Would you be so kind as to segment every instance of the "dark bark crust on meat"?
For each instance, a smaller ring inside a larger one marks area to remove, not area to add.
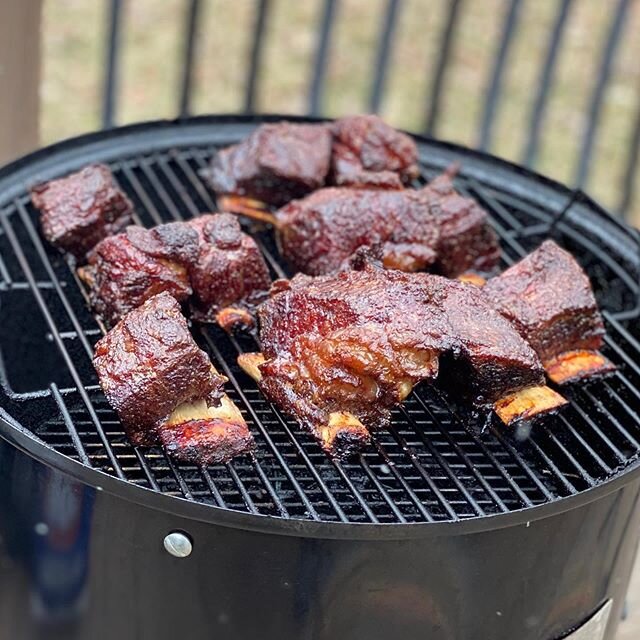
[[[455,391],[468,397],[476,404],[488,406],[507,393],[544,383],[543,369],[535,353],[506,320],[488,305],[477,287],[426,274],[413,274],[381,269],[368,265],[360,271],[348,271],[321,277],[296,276],[287,285],[281,284],[271,298],[259,308],[260,336],[265,362],[259,366],[261,389],[270,400],[312,428],[312,433],[327,423],[332,412],[347,411],[370,429],[388,425],[391,408],[403,401],[417,382],[437,378],[439,355],[447,354],[456,360],[452,367],[462,371]],[[448,368],[451,359],[442,362]]]
[[[79,270],[80,277],[89,285],[91,307],[109,326],[113,326],[127,313],[158,293],[167,292],[180,302],[185,302],[192,294],[188,270],[198,255],[198,234],[184,223],[176,222],[157,226],[151,230],[136,226],[127,227],[126,232],[103,239],[89,255],[88,265]]]
[[[276,206],[281,206],[292,199],[300,197],[323,185],[329,170],[331,149],[331,138],[328,128],[323,125],[311,125],[283,122],[261,125],[242,142],[222,150],[213,159],[210,168],[203,172],[203,176],[217,193],[245,196]]]
[[[133,205],[126,195],[117,185],[108,167],[104,165],[92,165],[61,179],[57,179],[32,188],[31,195],[33,205],[40,210],[42,231],[47,240],[56,247],[75,256],[80,261],[84,260],[86,254],[102,239],[119,232],[132,222]]]
[[[192,263],[189,274],[194,293],[191,306],[194,319],[203,322],[219,322],[227,331],[253,324],[252,318],[256,305],[265,299],[271,283],[271,279],[267,265],[255,241],[241,230],[238,220],[231,214],[205,214],[187,223],[198,232],[199,240],[199,252],[197,260]],[[235,309],[233,314],[223,312],[228,307]]]
[[[410,137],[392,128],[375,115],[360,115],[342,118],[330,124],[308,125],[281,123],[261,126],[244,141],[218,153],[205,176],[230,211],[275,223],[283,253],[295,269],[311,275],[327,274],[337,270],[360,245],[383,244],[386,255],[383,261],[386,267],[409,271],[428,269],[449,277],[457,277],[469,271],[489,275],[496,268],[500,253],[497,236],[490,225],[487,213],[477,202],[456,192],[452,180],[455,170],[449,170],[421,191],[402,188],[418,175],[416,144]],[[327,148],[325,139],[313,141],[312,130],[330,137],[331,171],[327,174]],[[266,204],[282,207],[274,219],[266,209]],[[342,188],[319,188],[327,184],[335,184]],[[311,173],[315,176],[314,185],[308,178]],[[268,168],[277,164],[278,170]]]
[[[187,323],[176,300],[167,293],[160,293],[129,313],[96,344],[94,358],[94,364],[107,399],[117,411],[132,441],[136,444],[146,444],[157,441],[157,430],[177,406],[185,402],[206,398],[213,401],[221,395],[224,378],[213,373],[209,356],[197,346],[188,329]]]
[[[435,219],[439,229],[439,241],[437,247],[438,258],[435,265],[435,271],[448,277],[456,277],[468,271],[488,275],[494,271],[499,262],[500,250],[498,239],[496,234],[490,225],[487,212],[473,199],[462,196],[455,190],[452,179],[452,171],[448,171],[435,179],[420,192]]]
[[[377,115],[356,115],[337,119],[330,128],[333,136],[331,178],[335,185],[363,186],[389,188],[400,188],[418,175],[416,144],[409,136],[391,127]]]
[[[357,115],[340,119],[330,124],[303,124],[284,122],[261,125],[243,141],[220,151],[213,159],[209,168],[201,174],[218,195],[235,195],[238,199],[224,201],[237,213],[246,208],[241,199],[260,208],[261,203],[277,207],[328,184],[388,189],[398,189],[418,175],[416,145],[409,136],[394,129],[376,115]]]
[[[509,320],[536,351],[544,363],[564,352],[578,349],[596,350],[602,347],[605,329],[588,277],[573,257],[551,240],[547,240],[536,250],[498,276],[489,280],[482,290],[491,304]]]
[[[379,245],[382,251],[382,262],[386,267],[409,271],[425,270],[435,261],[438,238],[438,227],[417,192],[412,190],[383,191],[379,190],[340,188],[326,188],[317,191],[303,199],[292,202],[277,212],[280,248],[285,258],[295,270],[311,275],[328,274],[342,267],[359,247]]]
[[[423,190],[404,189],[388,190],[364,188],[323,188],[302,199],[293,201],[276,212],[276,228],[282,253],[294,269],[310,275],[325,275],[343,267],[345,262],[359,247],[379,245],[382,249],[382,261],[385,267],[407,271],[432,270],[448,277],[456,277],[468,272],[490,274],[498,264],[500,252],[497,236],[489,224],[488,213],[473,200],[459,195],[454,189],[450,174],[445,173]]]
[[[165,292],[153,297],[126,315],[95,347],[94,363],[102,388],[108,401],[116,410],[133,445],[163,444],[169,454],[181,460],[202,464],[224,461],[253,449],[253,438],[240,413],[223,392],[223,385],[226,379],[215,371],[206,353],[199,348],[193,339],[177,302],[170,294]],[[185,419],[180,417],[181,407],[190,405],[202,404],[201,410],[192,409]]]
[[[218,322],[229,331],[241,326],[252,327],[255,306],[265,298],[271,282],[268,268],[254,240],[242,232],[236,218],[229,214],[206,214],[188,222],[174,222],[147,229],[136,226],[127,227],[126,232],[105,239],[90,253],[88,265],[79,269],[79,276],[89,286],[91,307],[111,327],[127,313],[158,293],[165,291],[182,303],[190,299],[194,319],[203,322]]]

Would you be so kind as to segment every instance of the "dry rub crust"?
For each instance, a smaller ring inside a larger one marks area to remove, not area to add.
[[[300,275],[276,287],[270,299],[259,308],[263,355],[242,356],[240,363],[259,383],[261,389],[268,399],[308,428],[321,443],[334,414],[349,414],[368,429],[382,427],[389,423],[391,409],[403,401],[418,381],[440,379],[455,393],[482,407],[492,407],[497,401],[527,387],[540,386],[544,383],[544,371],[536,354],[508,322],[488,304],[477,287],[437,276],[386,270],[365,263],[359,270],[312,278]]]
[[[106,238],[99,243],[89,255],[88,264],[78,270],[79,277],[88,285],[90,300],[93,310],[110,326],[114,326],[125,314],[139,306],[148,299],[164,291],[169,293],[180,302],[185,302],[192,294],[188,270],[198,255],[198,234],[184,222],[173,222],[148,229],[138,226],[129,226],[125,232]]]
[[[470,271],[480,274],[491,274],[499,264],[500,250],[497,236],[490,224],[488,214],[476,200],[464,196],[456,191],[452,178],[458,168],[452,168],[436,178],[419,192],[427,205],[439,228],[439,240],[437,248],[438,257],[434,266],[437,273],[453,278]]]
[[[331,176],[333,183],[339,185],[378,188],[400,188],[418,175],[416,143],[409,136],[395,129],[383,121],[379,116],[369,114],[344,117],[331,124],[332,142],[332,161]]]
[[[332,187],[320,189],[301,199],[292,201],[275,213],[279,242],[283,255],[295,270],[311,275],[323,275],[337,271],[360,247],[379,247],[384,267],[409,272],[429,269],[453,278],[474,272],[478,284],[481,273],[488,274],[496,267],[500,253],[497,237],[490,225],[487,213],[475,200],[461,196],[454,189],[449,174],[443,174],[423,190],[373,188],[371,184],[355,187]]]
[[[417,191],[409,189],[392,191],[333,187],[319,190],[302,199],[291,202],[277,212],[279,244],[283,255],[295,270],[311,275],[325,275],[339,270],[360,247],[374,246],[380,247],[381,260],[385,267],[405,271],[423,271],[435,262],[439,235],[438,226]]]
[[[241,142],[220,151],[202,174],[219,196],[233,196],[220,201],[220,209],[251,215],[254,219],[264,217],[261,211],[267,206],[278,207],[328,184],[384,189],[398,189],[418,175],[416,144],[409,136],[396,130],[374,115],[357,115],[340,119],[330,124],[304,124],[285,122],[261,125]]]
[[[191,304],[194,319],[203,322],[218,322],[227,332],[237,328],[251,328],[254,323],[253,314],[256,305],[266,297],[271,284],[271,279],[267,265],[255,241],[242,230],[236,217],[227,213],[202,215],[186,223],[198,236],[198,247],[197,258],[189,265],[189,276],[193,292]]]
[[[191,301],[194,319],[203,322],[219,322],[222,327],[229,331],[239,327],[253,327],[253,309],[267,294],[271,281],[267,265],[254,240],[242,231],[236,218],[229,214],[205,214],[187,222],[176,222],[159,225],[151,229],[135,226],[128,227],[126,232],[107,238],[100,242],[90,254],[88,265],[79,269],[78,274],[89,288],[92,307],[111,327],[124,315],[154,295],[166,291],[180,302]]]

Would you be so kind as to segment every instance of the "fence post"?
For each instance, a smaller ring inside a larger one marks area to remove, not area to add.
[[[41,36],[40,32],[42,0],[0,0],[0,165],[34,148],[38,145],[38,125]]]

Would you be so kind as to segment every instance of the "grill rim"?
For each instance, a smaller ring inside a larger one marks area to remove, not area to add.
[[[597,485],[570,496],[562,497],[550,502],[504,513],[492,514],[462,520],[407,523],[379,523],[333,522],[281,518],[267,515],[246,513],[164,494],[91,468],[56,451],[42,442],[10,416],[4,409],[0,408],[0,437],[37,461],[93,488],[145,508],[203,523],[263,533],[310,538],[357,540],[402,540],[438,536],[462,535],[522,526],[585,506],[631,483],[640,476],[640,458],[631,463],[619,474]]]
[[[436,535],[457,535],[521,525],[571,510],[589,503],[633,481],[640,471],[640,458],[629,463],[624,470],[597,485],[570,496],[560,497],[550,502],[504,513],[485,515],[463,520],[410,523],[375,523],[333,522],[290,519],[247,513],[199,503],[175,496],[169,496],[88,467],[54,450],[0,407],[0,437],[40,462],[95,488],[105,489],[108,493],[139,505],[193,520],[259,532],[298,536],[343,539],[403,539]],[[0,169],[0,195],[5,201],[24,193],[25,188],[51,177],[77,168],[79,162],[108,161],[122,157],[128,145],[140,152],[142,134],[151,143],[144,152],[166,151],[175,146],[202,144],[201,132],[207,131],[206,141],[213,143],[211,126],[235,124],[249,128],[261,123],[283,120],[306,122],[321,121],[326,119],[274,114],[255,116],[221,115],[143,122],[68,139],[26,155]],[[575,201],[578,193],[580,202],[591,209],[591,216],[605,223],[598,229],[607,243],[611,244],[612,224],[626,241],[630,262],[640,267],[635,233],[585,194],[574,191],[556,181],[497,157],[458,145],[410,133],[420,143],[431,145],[459,160],[461,155],[465,157],[465,172],[490,185],[497,169],[535,182],[540,189],[535,195],[543,198],[542,187],[546,188],[556,204],[565,198],[567,204]],[[475,175],[466,159],[491,164],[491,174],[477,170]],[[528,189],[526,194],[530,199],[534,193]],[[228,131],[221,139],[229,139]]]

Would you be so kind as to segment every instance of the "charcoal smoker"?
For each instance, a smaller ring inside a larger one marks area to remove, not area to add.
[[[491,422],[483,432],[443,392],[430,385],[420,386],[394,415],[392,429],[375,434],[373,445],[356,458],[342,463],[329,459],[305,431],[270,405],[236,363],[237,354],[257,348],[250,336],[230,337],[214,326],[193,326],[194,336],[229,380],[230,395],[242,410],[257,441],[256,455],[205,468],[173,462],[161,449],[133,448],[100,390],[91,363],[92,348],[102,334],[72,268],[42,239],[27,188],[97,161],[107,163],[136,206],[140,224],[148,226],[215,210],[215,197],[198,175],[216,149],[241,140],[259,123],[281,117],[203,117],[136,125],[81,137],[43,149],[0,171],[0,637],[140,640],[199,639],[428,640],[612,640],[621,614],[640,531],[640,412],[639,247],[635,234],[581,193],[489,155],[418,138],[421,172],[417,187],[455,160],[463,164],[456,186],[486,207],[501,241],[504,268],[550,236],[574,254],[590,276],[608,328],[604,352],[619,368],[613,377],[566,389],[571,405],[522,434]],[[287,276],[268,228],[249,225],[275,276]]]

